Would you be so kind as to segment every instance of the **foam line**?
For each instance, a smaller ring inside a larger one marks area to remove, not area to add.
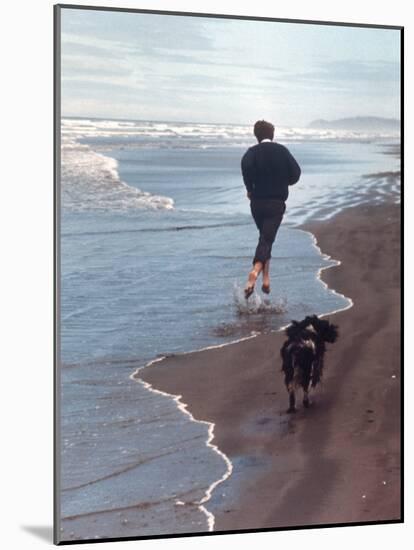
[[[312,244],[319,252],[323,259],[328,260],[335,263],[332,265],[322,266],[318,271],[317,275],[317,279],[321,282],[325,289],[331,292],[347,301],[348,301],[348,305],[343,307],[324,314],[319,315],[319,317],[323,317],[337,313],[341,311],[344,311],[353,307],[354,303],[352,299],[339,292],[334,289],[329,288],[328,284],[324,281],[321,276],[323,271],[332,267],[336,267],[342,264],[342,262],[333,258],[327,254],[323,253],[317,242],[315,235],[311,232],[303,229],[297,229],[310,235],[312,239]]]
[[[225,473],[217,480],[210,484],[203,498],[193,503],[197,505],[200,511],[206,515],[208,528],[209,531],[214,531],[215,517],[204,505],[210,498],[214,489],[231,475],[233,469],[233,465],[229,458],[211,441],[214,439],[214,430],[215,424],[211,422],[202,420],[196,420],[187,408],[188,405],[181,401],[182,396],[168,393],[154,388],[152,385],[137,377],[139,371],[165,359],[167,356],[162,356],[151,361],[145,365],[139,368],[130,375],[131,379],[138,382],[151,392],[160,395],[171,397],[176,403],[179,410],[189,416],[190,421],[208,425],[208,437],[206,442],[206,446],[211,448],[215,452],[223,459],[227,467]],[[176,505],[185,505],[180,501],[176,501]]]

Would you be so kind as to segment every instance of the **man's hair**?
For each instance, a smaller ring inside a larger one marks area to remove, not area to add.
[[[254,134],[259,142],[260,142],[264,139],[269,139],[273,140],[274,134],[274,125],[264,120],[260,120],[255,123],[254,128]]]

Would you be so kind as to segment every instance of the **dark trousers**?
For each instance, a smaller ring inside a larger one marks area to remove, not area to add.
[[[281,223],[286,208],[285,201],[277,199],[253,199],[250,202],[251,212],[259,232],[259,239],[254,258],[252,263],[260,262],[264,263],[271,258],[271,254],[272,246],[276,236],[277,231]]]

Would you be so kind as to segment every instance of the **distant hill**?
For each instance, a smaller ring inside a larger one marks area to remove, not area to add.
[[[373,131],[399,131],[400,127],[400,121],[392,118],[370,117],[364,117],[355,117],[332,120],[328,120],[320,119],[312,121],[309,125],[309,128],[318,129],[347,130],[368,132]]]

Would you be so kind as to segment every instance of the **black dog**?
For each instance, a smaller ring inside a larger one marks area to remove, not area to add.
[[[338,336],[338,327],[325,320],[320,319],[315,315],[306,317],[302,322],[294,321],[284,330],[288,338],[281,348],[282,370],[285,375],[285,384],[289,393],[289,406],[288,413],[296,412],[295,403],[295,387],[301,386],[304,392],[303,405],[309,408],[309,386],[315,387],[321,379],[323,371],[325,348],[325,343],[334,343]]]

